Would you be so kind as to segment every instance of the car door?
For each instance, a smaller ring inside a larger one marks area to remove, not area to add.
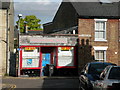
[[[109,66],[107,67],[103,70],[103,71],[100,76],[100,80],[97,80],[95,83],[95,87],[97,88],[101,88],[99,89],[104,90],[104,86],[106,83],[105,82],[107,74],[109,70]]]
[[[80,77],[80,81],[81,87],[85,89],[86,88],[87,80],[88,79],[87,76],[88,68],[88,64],[87,64],[82,71]]]

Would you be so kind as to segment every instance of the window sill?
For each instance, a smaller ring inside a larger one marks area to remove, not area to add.
[[[96,39],[93,41],[103,42],[107,42],[107,40],[103,39],[105,40],[101,39]]]

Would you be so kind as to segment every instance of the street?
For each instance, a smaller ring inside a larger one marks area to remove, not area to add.
[[[11,78],[7,77],[9,78],[4,78],[2,79],[2,83],[7,84],[11,84],[16,85],[16,89],[28,89],[26,88],[33,89],[49,89],[47,88],[51,89],[50,88],[54,89],[58,89],[57,90],[62,88],[62,89],[66,88],[64,89],[69,89],[78,90],[78,79],[76,76],[75,78],[59,77],[59,78],[57,77],[53,78],[55,77],[51,78],[47,77],[48,78],[35,78],[37,77],[33,78],[28,78],[30,77],[24,78],[16,78],[18,77],[13,78],[13,77]]]

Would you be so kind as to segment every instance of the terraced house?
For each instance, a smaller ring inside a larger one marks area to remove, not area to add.
[[[94,2],[88,2],[88,0],[67,0],[63,0],[52,22],[51,22],[44,24],[44,33],[47,34],[69,34],[74,35],[74,34],[78,36],[78,60],[78,67],[80,68],[88,62],[95,61],[106,62],[110,62],[120,65],[120,0],[94,0]]]

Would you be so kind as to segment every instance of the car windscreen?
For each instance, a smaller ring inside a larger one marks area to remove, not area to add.
[[[101,64],[103,63],[98,63],[94,64],[91,64],[88,72],[90,74],[100,74],[107,65],[108,67],[108,64],[103,64],[105,63]]]
[[[120,81],[120,67],[113,67],[110,71],[108,78],[109,79],[119,79]]]

